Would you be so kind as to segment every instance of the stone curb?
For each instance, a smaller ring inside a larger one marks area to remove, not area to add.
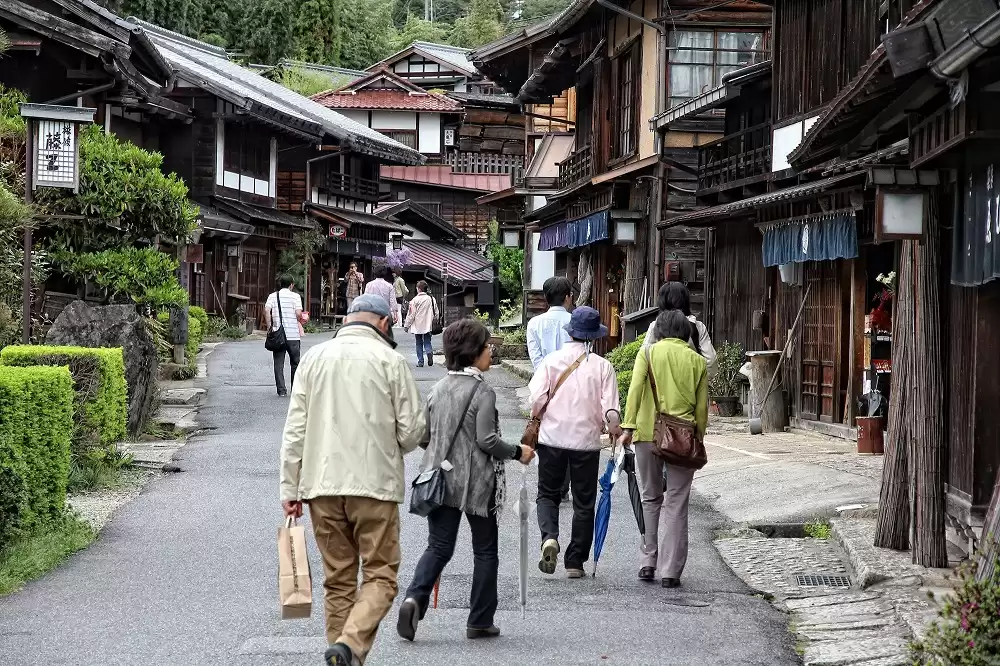
[[[847,521],[840,519],[832,519],[830,523],[832,536],[847,555],[851,566],[855,573],[858,588],[865,589],[874,584],[885,580],[890,577],[880,570],[876,562],[871,558],[867,548],[853,538]]]
[[[502,367],[516,376],[526,381],[530,381],[532,377],[532,373],[520,365],[508,360],[501,360],[501,365]]]

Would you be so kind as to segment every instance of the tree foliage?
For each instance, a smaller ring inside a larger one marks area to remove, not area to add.
[[[98,125],[91,125],[81,130],[80,151],[80,181],[78,194],[66,189],[39,190],[38,198],[50,212],[83,216],[87,219],[56,219],[46,228],[47,246],[56,251],[88,252],[153,243],[157,238],[177,242],[185,238],[194,227],[198,209],[188,198],[188,189],[184,182],[174,174],[166,175],[161,170],[163,159],[162,154],[146,151],[106,133]]]
[[[490,225],[490,238],[487,245],[486,255],[491,260],[498,263],[499,269],[499,276],[503,298],[515,299],[520,297],[523,292],[522,272],[524,259],[524,253],[523,249],[506,247],[501,242],[498,224],[494,220]]]
[[[82,253],[60,252],[53,257],[64,273],[81,281],[88,281],[106,290],[109,301],[128,299],[137,304],[150,306],[154,310],[167,307],[187,304],[187,294],[177,280],[178,261],[154,248],[124,248],[94,252]]]
[[[505,29],[503,20],[504,12],[499,0],[470,0],[466,14],[455,21],[450,40],[453,45],[468,48],[475,48],[496,40],[503,36]]]

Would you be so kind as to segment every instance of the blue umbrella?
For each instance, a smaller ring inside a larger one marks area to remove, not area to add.
[[[599,478],[600,494],[595,514],[595,525],[593,550],[594,568],[593,574],[596,578],[596,569],[604,544],[609,526],[611,509],[611,494],[616,478],[616,461],[613,456],[608,462],[604,474]]]

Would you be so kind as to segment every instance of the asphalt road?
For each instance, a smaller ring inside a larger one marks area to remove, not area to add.
[[[209,358],[208,396],[200,419],[210,430],[192,440],[178,455],[183,472],[154,481],[136,501],[121,509],[93,546],[16,595],[0,600],[0,665],[17,666],[50,664],[292,666],[322,663],[323,639],[320,562],[313,549],[314,608],[311,620],[280,621],[276,587],[276,530],[282,520],[277,495],[279,437],[287,402],[276,397],[270,375],[270,358],[259,341],[223,344]],[[462,531],[455,557],[443,576],[438,609],[429,612],[412,645],[396,637],[395,610],[388,616],[368,665],[423,664],[476,665],[502,663],[772,665],[798,663],[783,615],[748,590],[726,567],[711,545],[711,536],[722,520],[699,498],[693,499],[690,559],[680,590],[668,590],[636,581],[638,540],[624,484],[615,490],[611,527],[596,577],[573,581],[531,570],[527,616],[522,621],[517,596],[517,525],[511,509],[502,516],[499,624],[504,634],[497,640],[471,642],[464,638],[472,564],[467,529]],[[522,382],[499,369],[487,375],[498,389],[505,436],[518,438],[523,425],[513,390]],[[403,513],[401,588],[405,588],[427,539],[425,521]],[[422,389],[427,391],[445,372],[439,366],[414,370]],[[413,338],[399,330],[400,351],[412,358]],[[519,483],[521,467],[511,462],[507,478]],[[419,451],[407,459],[408,479],[419,461]],[[529,492],[534,495],[534,467],[529,468]],[[564,532],[568,535],[569,511],[564,510]],[[313,345],[327,337],[310,336]]]

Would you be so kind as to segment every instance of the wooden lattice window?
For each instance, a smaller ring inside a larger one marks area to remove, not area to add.
[[[639,50],[640,44],[636,41],[617,56],[613,64],[615,105],[612,111],[614,132],[612,144],[612,158],[623,158],[635,153],[638,133],[638,108]]]

